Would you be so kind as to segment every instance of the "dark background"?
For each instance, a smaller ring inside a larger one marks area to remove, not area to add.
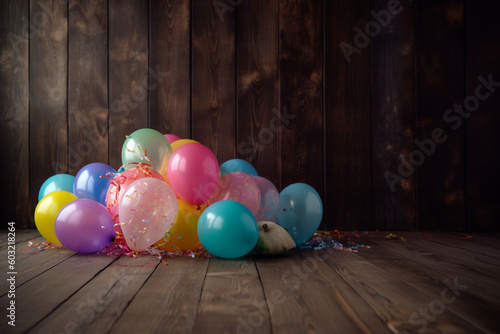
[[[500,82],[500,19],[496,1],[401,1],[401,11],[391,17],[390,24],[375,31],[369,41],[362,41],[348,63],[340,47],[342,42],[355,46],[356,27],[364,31],[366,23],[375,19],[369,12],[388,9],[389,0],[243,0],[99,1],[1,0],[0,5],[0,143],[2,147],[1,182],[2,226],[13,219],[19,227],[34,227],[33,215],[40,186],[51,174],[66,172],[74,175],[83,166],[92,162],[105,162],[118,169],[124,136],[139,128],[148,127],[199,141],[214,150],[220,162],[236,157],[248,160],[281,190],[291,183],[304,182],[313,186],[324,199],[325,218],[321,228],[414,230],[499,231],[500,211],[499,147],[500,89],[490,94],[466,120],[457,117],[452,123],[443,121],[444,112],[475,93],[479,75]],[[445,132],[431,156],[413,154],[414,162],[423,157],[420,166],[395,181],[393,193],[386,181],[386,170],[397,175],[400,155],[407,160],[411,152],[420,148],[413,141],[429,139],[437,127]],[[150,91],[140,87],[148,77],[148,67],[167,74],[156,88],[157,78],[149,77]],[[276,118],[281,112],[292,116]]]

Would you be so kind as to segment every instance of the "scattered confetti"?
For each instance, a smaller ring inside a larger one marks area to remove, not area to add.
[[[399,240],[406,241],[406,239],[405,238],[400,236],[393,233],[388,234],[385,238],[388,240]]]

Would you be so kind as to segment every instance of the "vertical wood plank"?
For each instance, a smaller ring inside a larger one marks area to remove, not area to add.
[[[464,175],[464,127],[453,128],[443,117],[448,109],[463,101],[464,83],[464,55],[463,0],[443,0],[442,1],[420,2],[416,4],[417,14],[417,41],[418,45],[416,57],[416,140],[423,143],[431,143],[435,129],[443,129],[446,141],[438,144],[427,144],[428,155],[416,141],[414,151],[420,153],[424,158],[420,166],[416,166],[417,192],[418,228],[429,230],[465,230]],[[416,165],[420,164],[420,158],[415,154],[413,159]],[[436,146],[432,153],[432,145]],[[412,162],[411,155],[407,159]]]
[[[237,85],[238,89],[237,132],[237,157],[249,161],[257,170],[259,175],[268,178],[280,189],[280,161],[278,148],[280,133],[283,127],[280,121],[279,113],[280,109],[279,98],[279,8],[277,1],[257,0],[259,1],[244,1],[237,9]]]
[[[371,221],[371,152],[370,129],[370,75],[369,71],[370,51],[368,47],[361,48],[359,53],[352,54],[349,62],[340,47],[343,42],[355,48],[354,38],[356,34],[355,28],[364,29],[370,10],[369,1],[345,1],[325,1],[325,60],[325,119],[325,136],[326,206],[328,210],[326,214],[327,228],[356,229],[366,229],[373,228]]]
[[[192,137],[213,150],[220,163],[236,157],[235,141],[236,103],[235,70],[235,10],[229,10],[221,14],[214,6],[215,2],[200,0],[192,0],[192,136]]]
[[[29,17],[28,1],[12,1],[0,1],[0,112],[1,116],[0,129],[0,141],[3,147],[2,152],[4,162],[0,168],[0,187],[5,190],[1,192],[2,210],[0,228],[7,228],[7,222],[14,221],[18,228],[30,227],[29,192],[29,55],[28,37],[30,33],[27,28]]]
[[[280,56],[280,87],[281,121],[284,126],[280,139],[281,167],[281,184],[282,188],[294,183],[301,182],[311,185],[324,199],[323,154],[323,60],[323,1],[292,0],[279,2]]]
[[[126,1],[110,0],[108,3],[109,9],[109,120],[109,164],[117,170],[121,164],[121,149],[127,135],[138,129],[148,127],[148,88],[150,84],[148,80],[148,17],[149,13],[148,3],[140,0]]]
[[[107,1],[101,0],[94,1],[86,0],[69,1],[68,74],[68,131],[69,135],[68,146],[68,167],[71,174],[77,173],[80,168],[87,164],[94,162],[108,163],[108,50]]]
[[[414,175],[404,178],[399,178],[398,167],[400,163],[397,157],[401,154],[406,156],[413,150],[414,130],[415,132],[414,83],[415,74],[414,67],[414,3],[405,1],[392,12],[388,10],[387,0],[375,0],[370,3],[374,14],[369,18],[379,26],[380,33],[372,38],[371,45],[371,115],[372,169],[372,189],[373,221],[371,226],[377,229],[388,229],[411,230],[416,229],[415,204],[415,190]]]
[[[500,163],[499,149],[500,145],[500,138],[497,127],[500,122],[500,90],[499,86],[500,78],[500,65],[498,59],[500,52],[500,46],[497,38],[500,34],[500,25],[497,7],[488,1],[466,1],[466,96],[476,96],[479,100],[478,110],[470,109],[470,116],[466,122],[466,147],[467,217],[467,229],[475,231],[500,231],[499,220],[500,222],[500,194],[498,190],[500,186],[500,177],[498,173],[498,167]],[[485,87],[484,81],[489,82],[489,75],[494,84],[489,84],[489,89]],[[475,90],[480,85],[484,86],[479,91]],[[482,82],[478,79],[479,75],[483,78]],[[474,104],[469,101],[470,106]]]
[[[161,77],[161,82],[158,81],[158,86],[150,90],[150,127],[164,133],[172,133],[184,138],[191,138],[191,132],[190,57],[190,17],[191,13],[190,0],[168,0],[164,1],[150,1],[150,66],[153,71],[168,74]]]
[[[54,174],[67,172],[67,80],[67,3],[49,2],[42,6],[42,2],[30,0],[30,21],[34,24],[38,23],[37,32],[30,40],[30,122],[34,125],[30,127],[30,163],[29,167],[31,188],[30,195],[31,209],[29,213],[33,213],[38,202],[38,191],[45,180]]]

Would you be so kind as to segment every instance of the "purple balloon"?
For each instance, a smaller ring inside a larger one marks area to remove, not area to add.
[[[105,205],[105,202],[107,191],[110,185],[109,180],[111,178],[105,178],[107,172],[112,173],[116,173],[116,170],[110,166],[103,163],[91,163],[80,169],[75,178],[73,186],[73,193],[79,198],[85,198],[93,200]]]
[[[254,179],[257,183],[259,187],[261,194],[261,200],[259,209],[255,217],[257,221],[267,221],[276,222],[278,218],[280,206],[280,198],[279,193],[277,189],[272,182],[265,178],[257,176],[255,176]]]
[[[113,229],[114,223],[111,215],[103,205],[95,201],[87,199],[79,199],[65,205],[59,212],[56,218],[54,227],[56,235],[60,242],[67,248],[76,252],[87,253],[97,252],[114,241],[116,235]]]

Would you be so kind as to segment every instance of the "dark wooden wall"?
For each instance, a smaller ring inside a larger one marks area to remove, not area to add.
[[[323,197],[325,209],[323,228],[355,229],[499,231],[500,207],[499,147],[500,91],[480,90],[490,94],[467,119],[445,112],[476,92],[480,76],[500,82],[500,25],[495,1],[475,0],[402,1],[388,25],[376,27],[373,14],[386,9],[395,0],[165,0],[98,0],[12,0],[0,2],[0,143],[2,147],[1,182],[2,224],[14,220],[21,227],[32,227],[39,186],[52,174],[64,172],[75,174],[84,164],[99,161],[119,168],[121,147],[126,135],[139,128],[148,127],[201,141],[215,152],[220,162],[236,157],[248,160],[280,189],[296,181],[312,185]],[[416,141],[431,138],[434,129],[444,129],[439,143],[431,155],[418,155]],[[413,160],[420,166],[399,171],[400,157]],[[356,29],[364,30],[367,23],[373,33],[369,40],[356,38]],[[356,48],[347,61],[342,49],[346,43]],[[386,177],[396,178],[391,191]],[[453,121],[442,118],[446,113]]]

